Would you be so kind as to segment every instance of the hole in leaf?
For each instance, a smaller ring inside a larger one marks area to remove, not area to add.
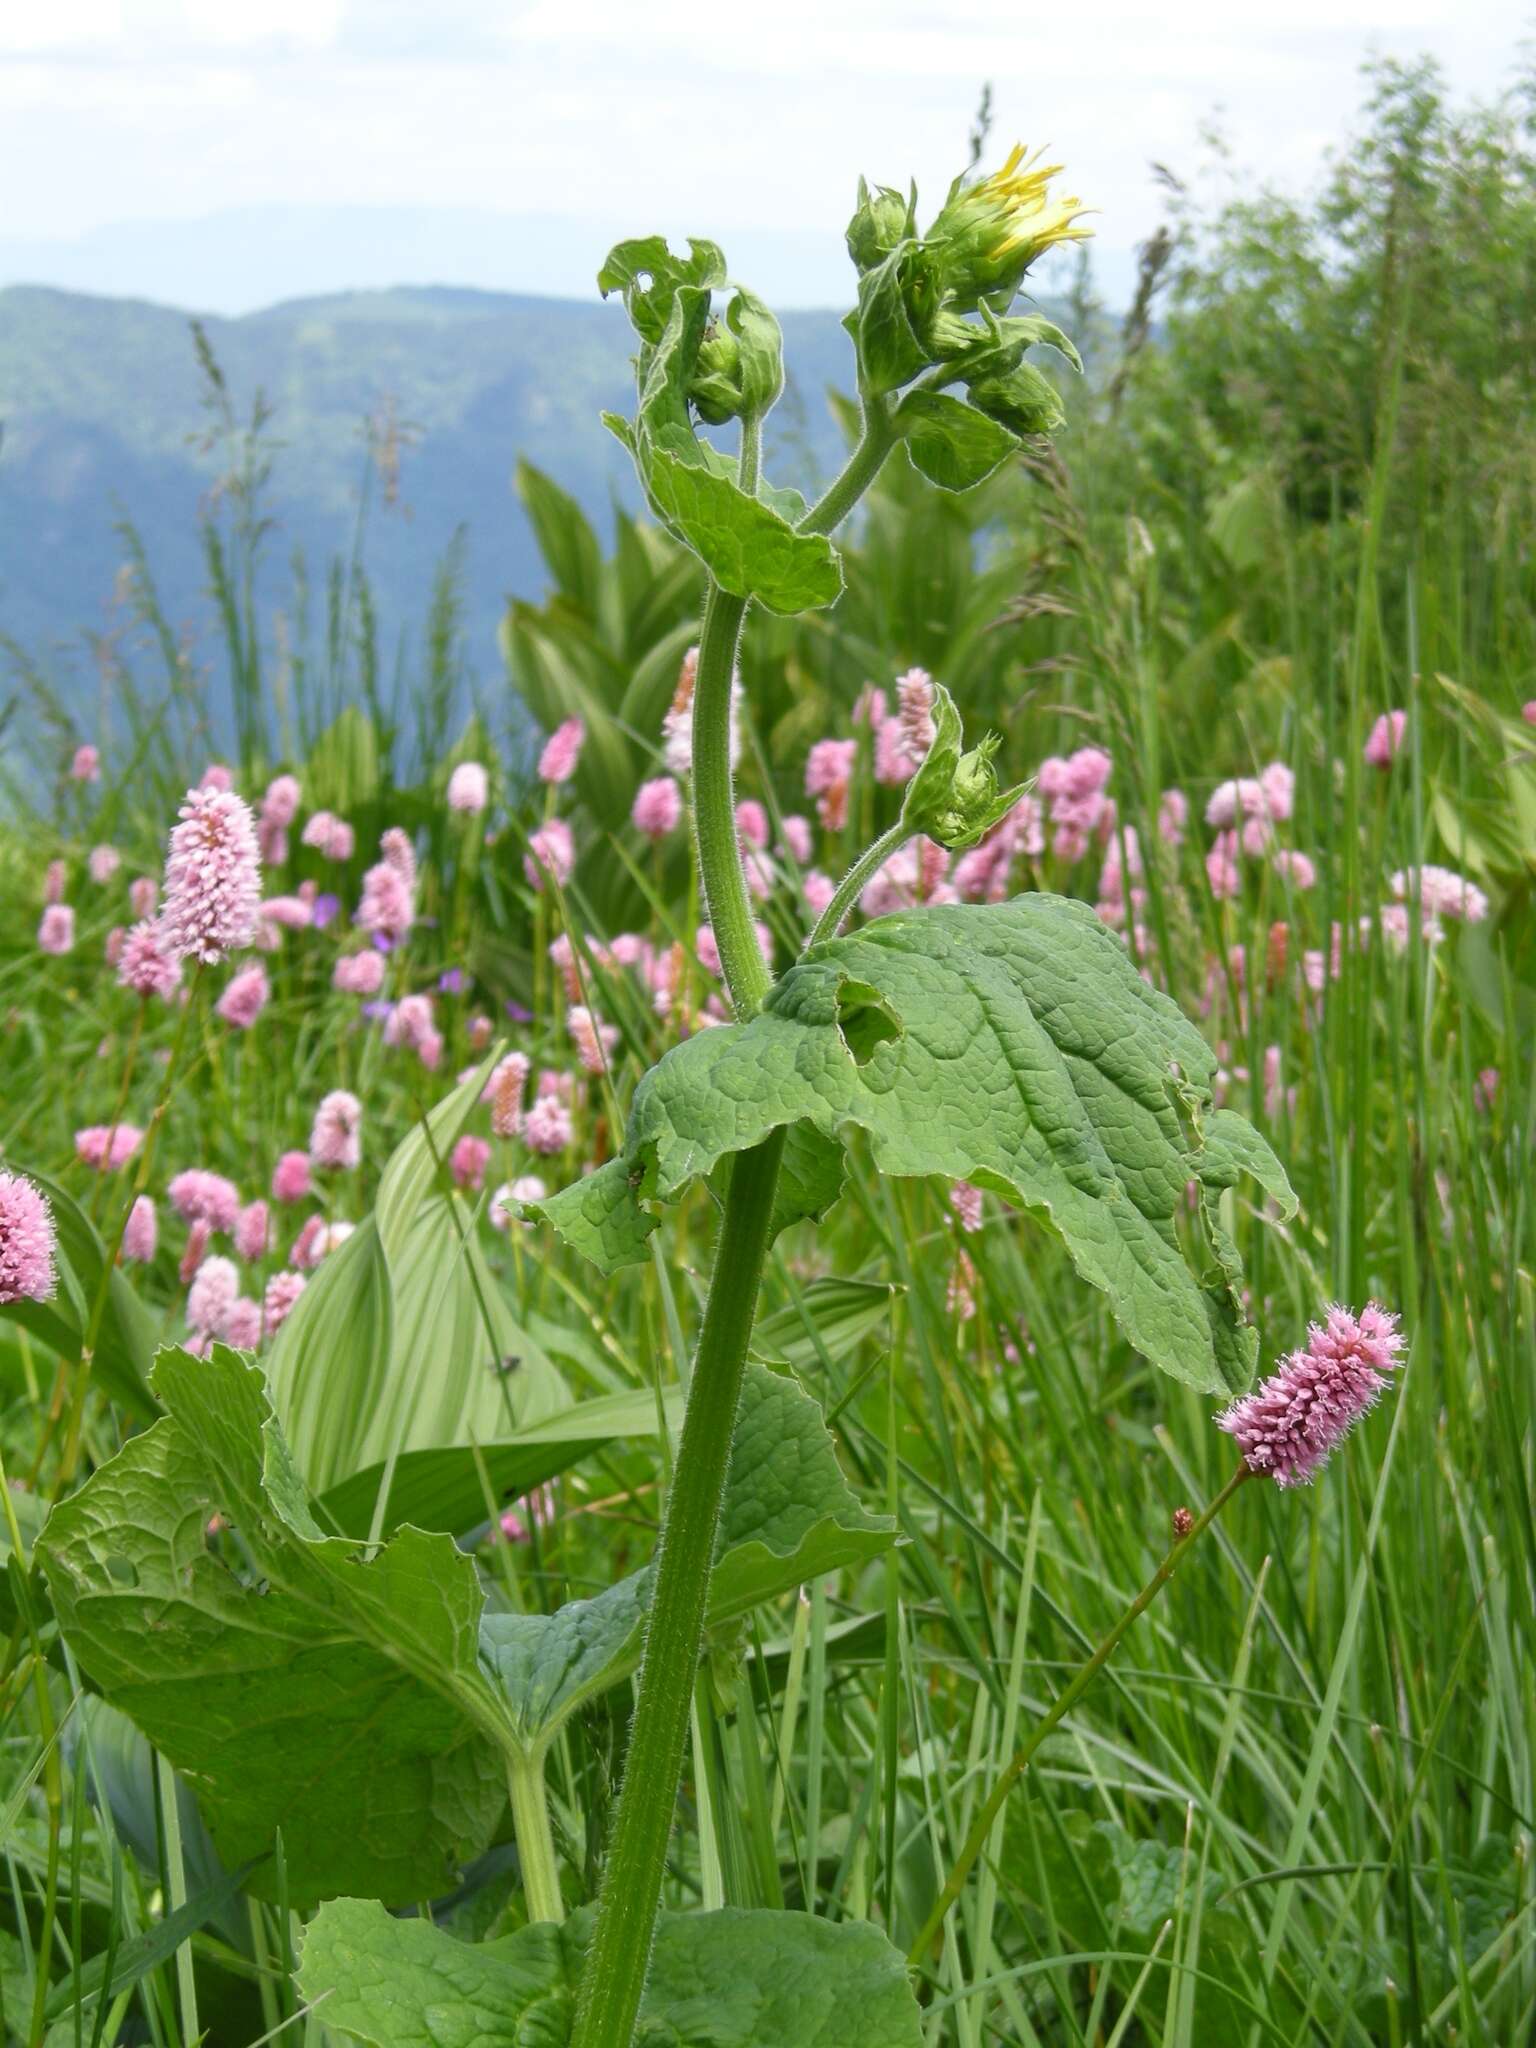
[[[847,980],[839,987],[837,999],[837,1027],[856,1064],[866,1065],[881,1044],[902,1036],[901,1023],[875,988],[854,980]]]
[[[105,1568],[109,1577],[115,1585],[126,1587],[135,1587],[138,1583],[137,1569],[129,1559],[120,1553],[113,1553],[105,1559]]]

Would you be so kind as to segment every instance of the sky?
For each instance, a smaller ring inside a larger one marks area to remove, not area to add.
[[[1366,53],[1435,55],[1460,94],[1497,93],[1536,23],[1531,0],[1237,0],[1029,7],[1012,0],[778,0],[772,9],[693,0],[0,0],[0,283],[52,283],[230,314],[329,290],[414,282],[585,296],[607,243],[629,233],[704,234],[724,245],[734,273],[782,306],[838,304],[848,292],[841,238],[859,174],[903,187],[911,176],[934,206],[961,165],[982,81],[993,84],[993,155],[1014,139],[1049,145],[1070,189],[1098,210],[1096,260],[1105,297],[1124,302],[1138,246],[1161,217],[1153,160],[1191,177],[1202,163],[1201,131],[1215,119],[1231,145],[1226,177],[1304,188],[1315,180],[1360,102]]]

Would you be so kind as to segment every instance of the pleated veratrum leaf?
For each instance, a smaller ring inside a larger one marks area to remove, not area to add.
[[[483,1849],[506,1801],[498,1741],[507,1721],[497,1690],[478,1660],[482,1595],[474,1563],[446,1537],[405,1529],[367,1561],[357,1541],[322,1535],[273,1416],[260,1369],[219,1345],[206,1360],[162,1351],[152,1383],[167,1412],[54,1511],[38,1547],[62,1629],[92,1681],[168,1757],[194,1791],[220,1856],[228,1867],[268,1853],[282,1828],[289,1899],[298,1908],[339,1892],[364,1892],[398,1904],[444,1891],[462,1862]],[[208,1535],[215,1514],[233,1526],[235,1538]],[[271,1892],[274,1868],[267,1864],[252,1883]]]
[[[558,1371],[514,1314],[480,1249],[469,1210],[457,1193],[443,1187],[443,1165],[477,1104],[495,1054],[429,1112],[395,1150],[382,1176],[375,1211],[314,1274],[272,1347],[269,1370],[273,1401],[291,1452],[311,1491],[327,1496],[369,1471],[392,1476],[383,1527],[408,1512],[393,1501],[392,1467],[407,1454],[496,1443],[570,1406],[570,1395]]]
[[[566,1407],[545,1420],[484,1445],[448,1445],[405,1452],[390,1465],[373,1465],[324,1494],[319,1505],[324,1525],[360,1537],[371,1531],[380,1490],[387,1487],[387,1522],[457,1532],[469,1529],[489,1514],[485,1487],[490,1488],[492,1502],[526,1493],[616,1440],[655,1437],[660,1427],[656,1394],[649,1388],[605,1395]],[[669,1388],[662,1400],[669,1428],[680,1427],[682,1415],[681,1389]]]
[[[1215,1195],[1241,1172],[1255,1173],[1283,1208],[1295,1207],[1283,1170],[1259,1134],[1229,1112],[1213,1113],[1214,1054],[1173,1003],[1142,981],[1119,943],[1084,904],[1035,894],[1004,905],[930,907],[888,917],[818,947],[779,981],[752,1020],[699,1035],[670,1051],[635,1092],[623,1155],[587,1181],[536,1206],[575,1246],[607,1267],[640,1255],[656,1203],[674,1200],[696,1179],[784,1124],[808,1126],[834,1140],[857,1128],[869,1134],[875,1165],[885,1174],[960,1177],[1003,1194],[1054,1226],[1082,1276],[1101,1289],[1129,1342],[1162,1370],[1208,1393],[1233,1394],[1251,1377],[1257,1340],[1242,1318],[1236,1257],[1215,1216]]]
[[[835,1922],[801,1913],[730,1908],[707,1914],[661,1914],[636,2039],[664,2048],[921,2048],[920,2015],[902,1959],[880,1931],[864,1922]],[[481,1945],[462,1942],[422,1919],[394,1920],[376,1903],[348,1898],[326,1905],[306,1933],[299,1974],[302,1996],[320,2006],[326,2028],[380,2048],[482,2048],[491,2042],[555,2048],[569,2040],[577,1986],[592,1919],[585,1910],[560,1927],[543,1922]]]
[[[747,1369],[735,1430],[717,1557],[712,1573],[707,1615],[710,1627],[725,1627],[758,1604],[805,1582],[878,1555],[897,1539],[892,1520],[866,1514],[844,1480],[819,1407],[796,1383],[755,1364]],[[624,1679],[638,1665],[644,1617],[650,1600],[651,1571],[649,1567],[588,1600],[568,1603],[553,1616],[498,1614],[485,1617],[485,1650],[497,1671],[523,1744],[541,1752],[575,1708]]]
[[[798,1301],[756,1322],[752,1339],[752,1352],[757,1358],[804,1372],[815,1370],[825,1359],[836,1363],[886,1324],[897,1289],[887,1283],[822,1278],[807,1285]]]

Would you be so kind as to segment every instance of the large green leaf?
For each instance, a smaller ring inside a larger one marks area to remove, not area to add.
[[[514,486],[532,525],[541,554],[559,592],[588,618],[594,618],[598,607],[603,554],[597,537],[577,502],[542,471],[520,456],[514,474]]]
[[[654,2048],[921,2048],[920,2016],[901,1957],[876,1927],[797,1913],[729,1908],[709,1914],[662,1914],[635,2039]],[[558,2047],[569,2040],[577,1986],[592,1916],[584,1911],[562,1927],[541,1923],[481,1945],[464,1943],[422,1919],[396,1920],[370,1901],[347,1899],[328,1904],[306,1933],[300,1968],[301,1995],[317,2005],[325,2027],[381,2048]]]
[[[482,1850],[505,1805],[504,1755],[539,1756],[569,1713],[636,1666],[650,1572],[547,1616],[486,1613],[475,1563],[447,1537],[407,1527],[371,1553],[363,1539],[322,1534],[274,1417],[260,1368],[220,1345],[205,1360],[163,1351],[153,1385],[167,1412],[55,1510],[37,1546],[62,1629],[99,1691],[139,1727],[193,1788],[218,1853],[227,1866],[265,1855],[282,1829],[289,1894],[296,1906],[349,1890],[401,1903],[444,1891],[462,1862]],[[717,1628],[807,1579],[875,1557],[896,1539],[892,1522],[865,1514],[843,1480],[817,1405],[793,1382],[752,1366],[739,1415],[708,1617]]]
[[[1173,1004],[1142,981],[1119,943],[1084,904],[1035,894],[1001,906],[938,906],[890,916],[818,947],[779,981],[752,1020],[700,1035],[669,1052],[635,1092],[624,1154],[591,1180],[551,1198],[541,1210],[574,1245],[606,1266],[639,1254],[655,1202],[671,1201],[727,1154],[749,1148],[782,1125],[807,1123],[832,1139],[858,1128],[868,1134],[881,1172],[963,1178],[998,1191],[1054,1225],[1082,1275],[1101,1290],[1130,1342],[1161,1369],[1207,1392],[1233,1393],[1250,1377],[1257,1341],[1242,1317],[1235,1255],[1216,1223],[1215,1194],[1239,1172],[1256,1170],[1282,1205],[1294,1205],[1282,1169],[1260,1137],[1234,1116],[1211,1117],[1214,1054]],[[1192,1212],[1185,1196],[1192,1181],[1202,1193]]]
[[[643,474],[651,502],[661,518],[699,555],[722,588],[737,596],[754,598],[772,612],[792,616],[835,603],[843,588],[839,556],[826,537],[798,533],[785,518],[759,498],[747,496],[730,477],[670,449],[657,448],[650,452]]]
[[[477,1656],[482,1595],[473,1561],[445,1537],[405,1529],[367,1561],[357,1541],[321,1536],[272,1415],[260,1369],[220,1345],[205,1361],[176,1350],[160,1354],[153,1387],[168,1412],[55,1510],[38,1546],[61,1626],[83,1666],[111,1703],[125,1711],[191,1784],[225,1865],[265,1855],[282,1828],[289,1895],[297,1907],[338,1892],[361,1891],[400,1903],[446,1890],[459,1864],[483,1848],[506,1802],[496,1737],[506,1725],[499,1697]],[[232,1534],[209,1536],[215,1514],[232,1526]],[[271,1865],[252,1882],[271,1888]]]
[[[58,1288],[48,1301],[22,1300],[0,1307],[0,1315],[19,1324],[65,1359],[78,1358],[107,1262],[105,1247],[93,1224],[68,1193],[48,1177],[26,1168],[26,1175],[48,1199],[55,1217]],[[151,1418],[156,1411],[146,1385],[155,1347],[154,1325],[122,1273],[112,1271],[95,1351],[93,1379],[140,1421]]]
[[[382,1175],[375,1213],[318,1269],[274,1343],[269,1362],[272,1398],[290,1449],[310,1489],[326,1497],[362,1475],[374,1474],[410,1454],[499,1442],[571,1404],[561,1375],[512,1311],[479,1246],[470,1212],[445,1181],[442,1165],[477,1105],[494,1053],[429,1112],[396,1149]]]
[[[941,393],[916,389],[906,394],[896,411],[895,421],[906,442],[911,461],[923,476],[947,491],[956,492],[972,488],[994,472],[1021,443],[1006,427],[961,400]]]
[[[754,1364],[747,1370],[735,1431],[717,1560],[712,1573],[707,1614],[710,1627],[724,1628],[760,1602],[843,1567],[857,1566],[891,1546],[896,1530],[889,1518],[869,1516],[846,1485],[818,1405],[794,1382]],[[524,1745],[540,1752],[577,1707],[619,1682],[637,1666],[651,1586],[649,1567],[588,1600],[568,1603],[553,1615],[493,1614],[485,1618],[485,1641]]]

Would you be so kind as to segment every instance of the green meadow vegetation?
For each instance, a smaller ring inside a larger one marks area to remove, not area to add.
[[[189,510],[220,632],[188,645],[128,523],[121,631],[92,645],[102,687],[88,710],[14,637],[0,643],[0,2019],[15,2043],[740,2048],[1513,2048],[1536,2031],[1536,79],[1495,105],[1457,106],[1423,67],[1376,69],[1354,133],[1315,195],[1176,187],[1123,322],[1095,303],[1088,261],[1049,322],[1017,294],[1021,266],[1074,233],[1072,203],[990,147],[950,198],[865,191],[849,232],[859,390],[829,395],[848,465],[818,499],[795,493],[777,324],[709,244],[621,243],[599,280],[638,350],[625,440],[648,504],[600,531],[553,472],[518,468],[548,584],[505,611],[498,673],[466,653],[452,556],[404,662],[381,646],[365,560],[295,574],[276,610],[261,596],[283,428],[201,343],[220,489]],[[1272,1403],[1248,1434],[1216,1427],[1259,1381]],[[1279,1431],[1318,1386],[1311,1422],[1320,1468]]]

